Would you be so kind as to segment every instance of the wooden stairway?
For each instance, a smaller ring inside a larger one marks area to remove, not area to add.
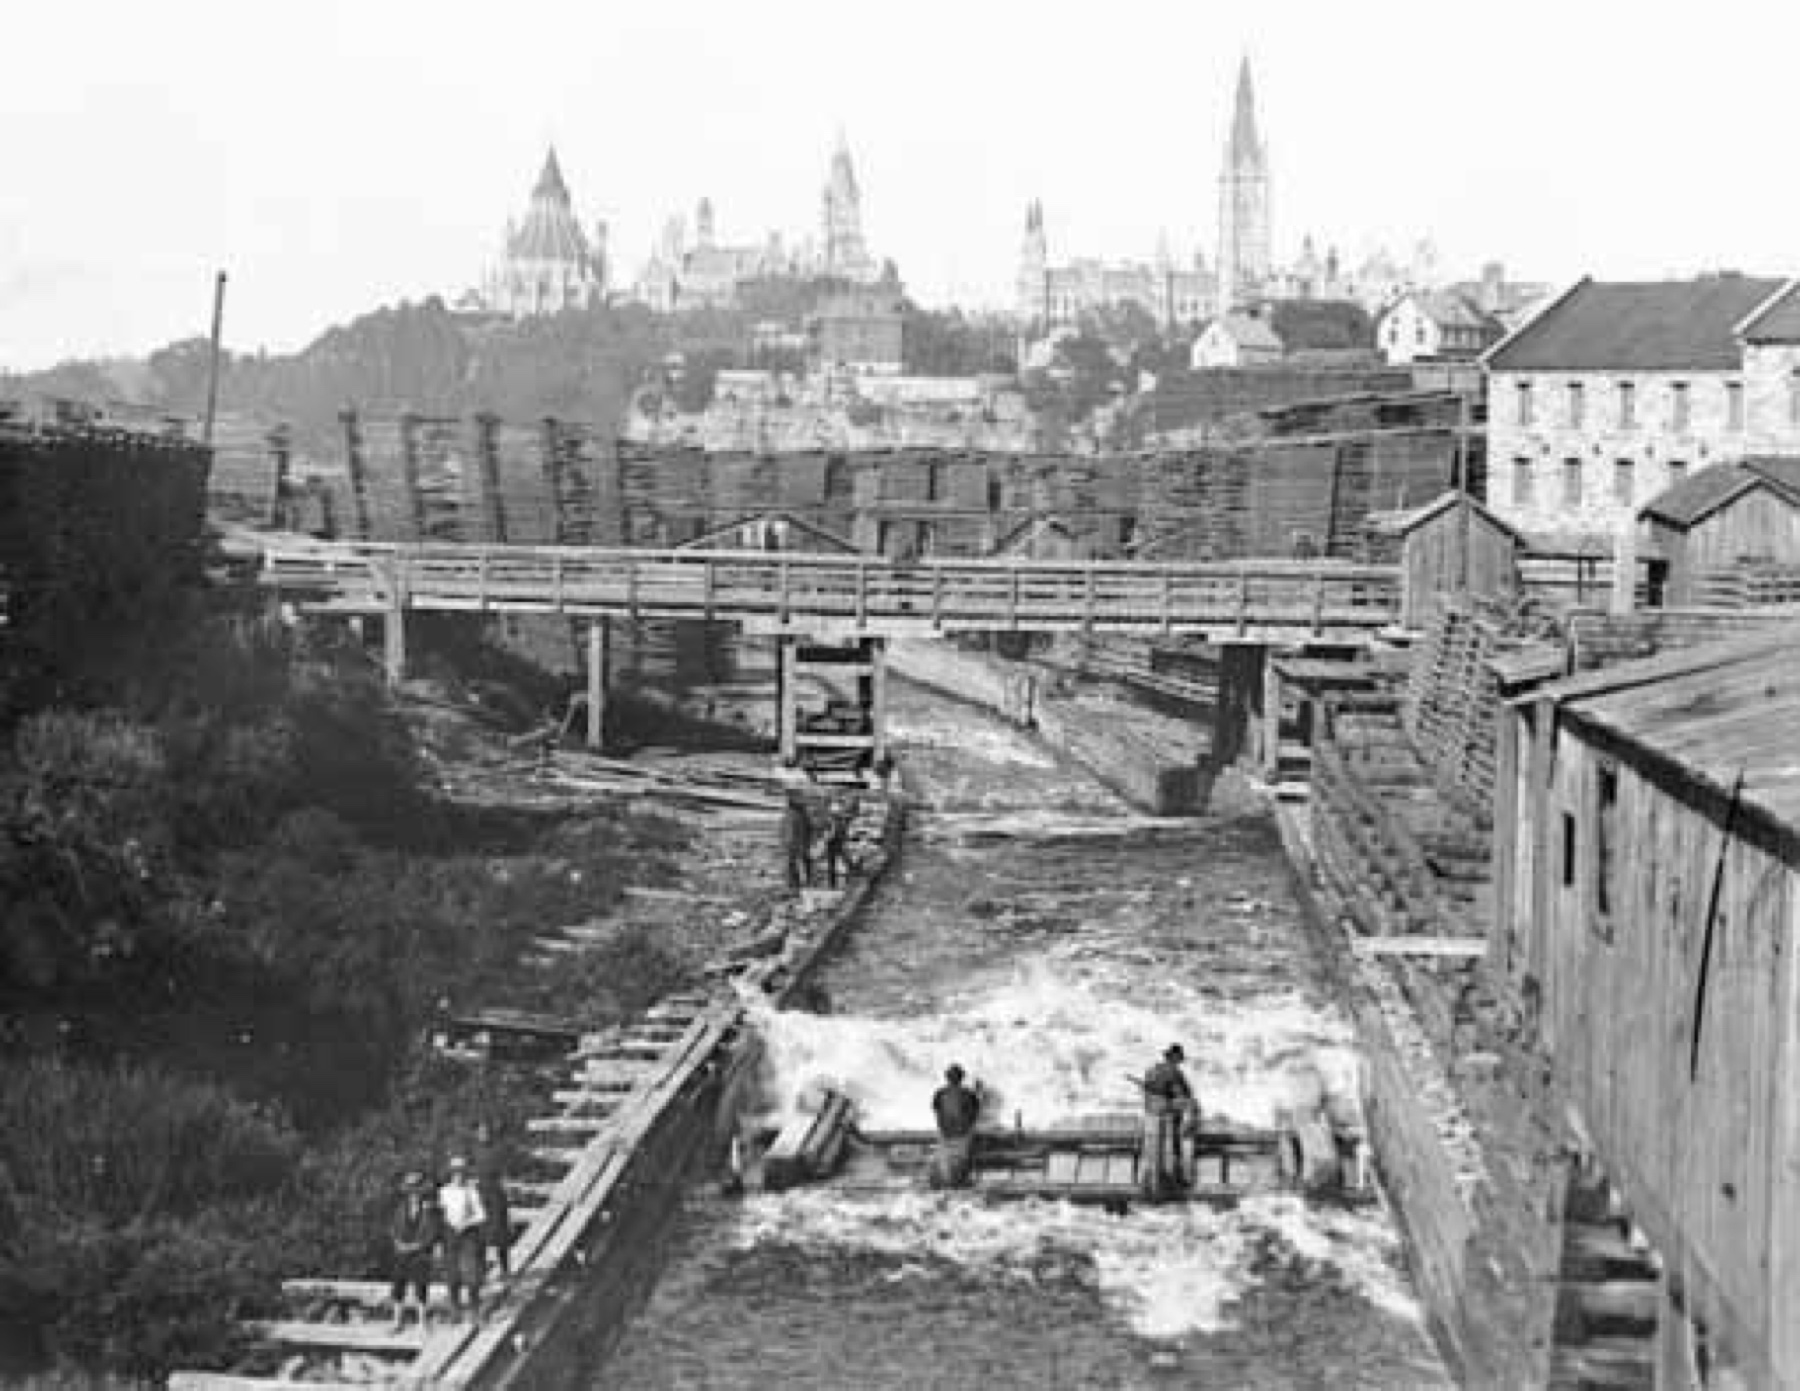
[[[1653,1253],[1630,1238],[1631,1225],[1615,1190],[1603,1180],[1572,1179],[1565,1210],[1564,1235],[1549,1391],[1652,1391],[1662,1289],[1659,1265]]]

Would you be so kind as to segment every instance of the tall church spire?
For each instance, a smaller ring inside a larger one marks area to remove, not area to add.
[[[860,281],[874,279],[874,267],[865,245],[861,224],[860,194],[846,138],[840,126],[823,195],[823,271],[826,275]]]
[[[1239,72],[1233,121],[1227,152],[1227,161],[1229,166],[1252,162],[1260,164],[1263,158],[1263,151],[1257,128],[1253,82],[1248,56],[1242,58]]]
[[[1258,129],[1250,65],[1246,55],[1240,65],[1232,123],[1224,149],[1219,182],[1219,237],[1218,241],[1217,312],[1224,314],[1260,293],[1269,277],[1271,266],[1270,184],[1266,150]]]

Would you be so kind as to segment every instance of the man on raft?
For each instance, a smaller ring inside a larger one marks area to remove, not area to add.
[[[1144,1117],[1139,1167],[1140,1181],[1147,1199],[1155,1201],[1174,1196],[1189,1186],[1190,1180],[1183,1162],[1183,1135],[1198,1130],[1199,1106],[1193,1090],[1181,1068],[1186,1056],[1180,1043],[1166,1049],[1162,1059],[1143,1077]]]
[[[931,1186],[949,1188],[966,1186],[971,1174],[974,1133],[981,1107],[979,1091],[964,1086],[965,1071],[954,1063],[946,1070],[945,1083],[933,1096],[932,1105],[940,1138],[931,1174]]]

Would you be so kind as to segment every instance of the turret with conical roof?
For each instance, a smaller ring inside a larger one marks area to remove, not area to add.
[[[491,308],[518,317],[556,312],[593,303],[604,293],[603,262],[594,252],[573,210],[571,197],[554,146],[549,148],[523,220],[516,224],[508,222],[502,261],[494,276]]]

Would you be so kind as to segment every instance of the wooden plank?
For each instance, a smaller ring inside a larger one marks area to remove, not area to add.
[[[263,1377],[215,1372],[177,1370],[170,1374],[167,1383],[168,1391],[368,1391],[369,1382],[305,1380],[277,1377]]]
[[[282,1281],[281,1288],[284,1295],[297,1299],[335,1300],[364,1307],[382,1307],[391,1304],[389,1282],[376,1280],[345,1280],[325,1278],[296,1278]]]
[[[422,1350],[428,1336],[415,1324],[397,1332],[385,1321],[351,1322],[307,1322],[292,1320],[258,1320],[248,1322],[245,1327],[258,1338],[288,1346],[359,1352],[364,1354],[411,1356]]]
[[[1351,938],[1352,949],[1357,955],[1370,958],[1392,956],[1470,959],[1482,958],[1487,949],[1486,937],[1454,936],[1433,936],[1400,934]]]

